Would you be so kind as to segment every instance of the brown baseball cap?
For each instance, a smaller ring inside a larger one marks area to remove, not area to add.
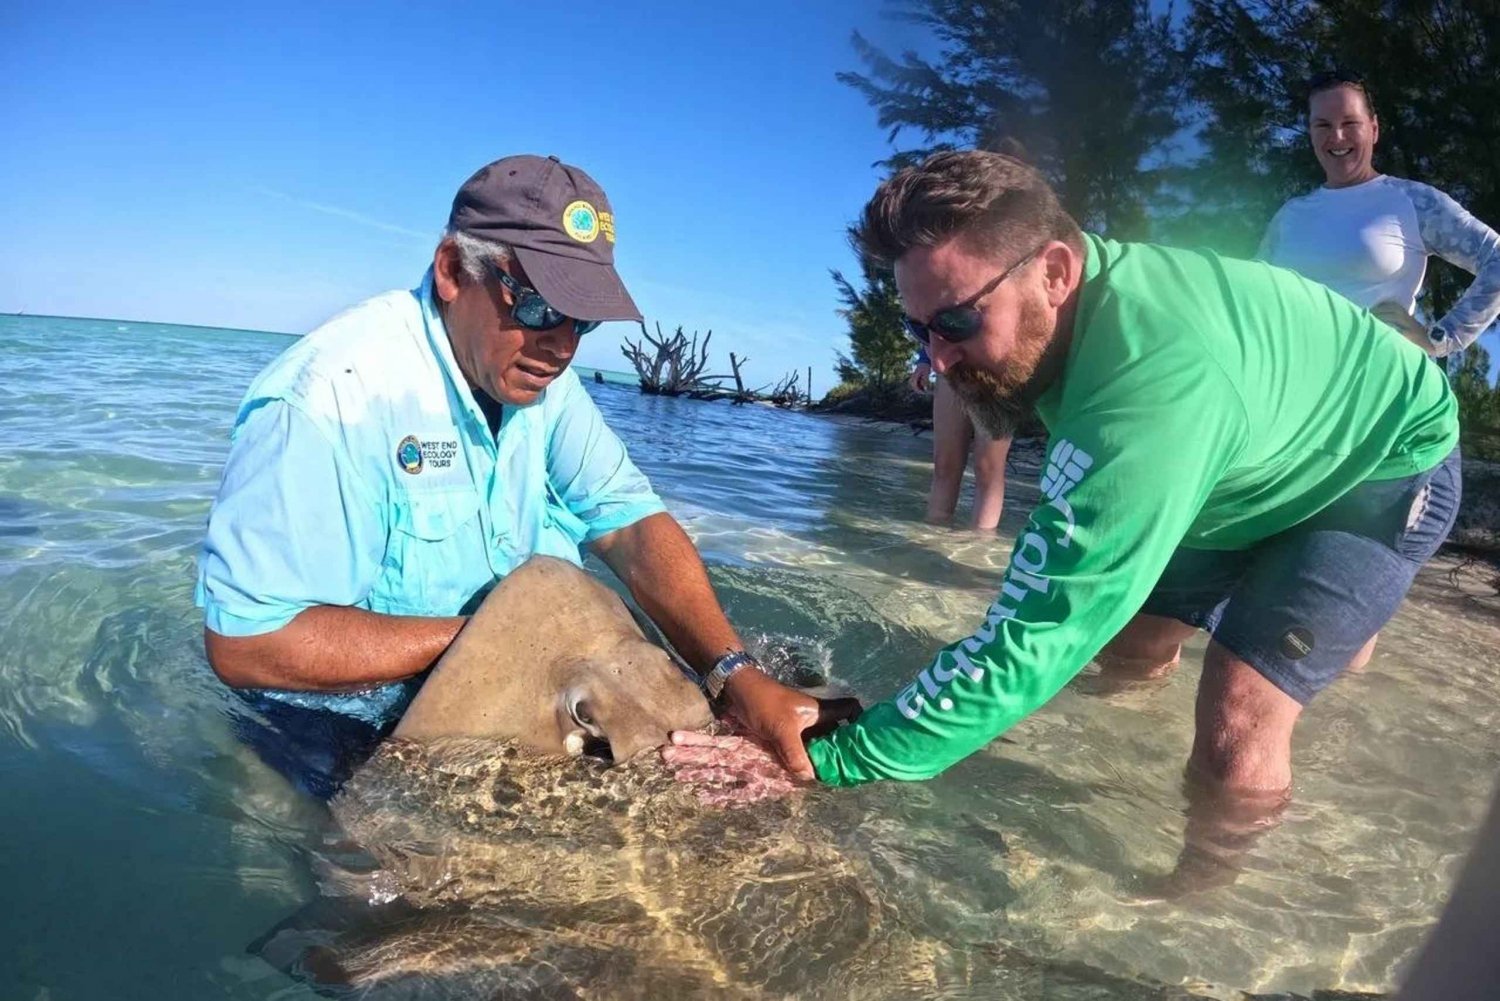
[[[554,307],[571,318],[582,320],[642,320],[642,316],[614,268],[615,223],[611,206],[602,189],[587,173],[552,156],[516,155],[497,160],[480,169],[462,185],[454,199],[448,226],[477,237],[498,241],[512,248],[531,285]]]

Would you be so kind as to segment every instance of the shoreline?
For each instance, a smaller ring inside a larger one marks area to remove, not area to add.
[[[1500,596],[1500,463],[1465,457],[1463,464],[1463,498],[1452,530],[1423,572],[1443,562],[1446,572],[1467,574],[1467,592],[1481,597]],[[816,404],[803,408],[807,413],[823,416],[856,417],[868,422],[880,422],[906,426],[915,435],[932,431],[929,396],[926,417],[914,417],[901,405],[883,408],[864,399],[852,407],[843,406],[843,400],[831,406]],[[1007,464],[1007,472],[1034,486],[1041,469],[1041,450],[1045,447],[1046,437],[1028,430],[1015,436]],[[1476,583],[1483,571],[1477,568],[1488,568],[1488,583],[1481,585]]]

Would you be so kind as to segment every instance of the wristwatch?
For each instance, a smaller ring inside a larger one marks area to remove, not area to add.
[[[748,652],[740,650],[730,652],[718,660],[713,667],[702,679],[701,686],[705,695],[711,704],[717,704],[730,677],[746,666],[759,668],[758,661]]]

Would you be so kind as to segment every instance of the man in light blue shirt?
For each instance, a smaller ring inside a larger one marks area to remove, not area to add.
[[[490,586],[535,553],[581,562],[580,547],[588,547],[606,562],[688,662],[705,675],[720,661],[743,662],[742,645],[717,603],[698,554],[568,368],[582,336],[605,320],[641,319],[613,266],[615,219],[602,189],[584,172],[552,158],[513,155],[482,168],[460,190],[431,268],[418,289],[381,295],[336,317],[292,346],[258,375],[237,412],[230,451],[200,559],[197,601],[205,611],[205,647],[214,671],[257,709],[260,719],[241,733],[310,793],[328,796],[398,720],[426,670],[440,657]]]

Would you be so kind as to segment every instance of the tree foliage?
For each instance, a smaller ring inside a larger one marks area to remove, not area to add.
[[[1466,427],[1487,430],[1490,434],[1500,433],[1500,395],[1491,384],[1488,373],[1491,367],[1491,357],[1484,347],[1476,343],[1468,348],[1461,357],[1450,378],[1459,403],[1461,424]]]
[[[902,308],[891,271],[862,260],[862,285],[858,289],[838,270],[830,271],[843,306],[838,312],[848,323],[851,355],[838,354],[835,370],[842,383],[885,389],[902,383],[911,367],[915,345],[904,329]]]
[[[852,43],[863,70],[838,76],[866,96],[893,145],[892,168],[942,148],[1002,148],[1017,142],[1053,182],[1065,205],[1084,227],[1118,238],[1205,245],[1236,256],[1253,255],[1269,218],[1286,198],[1311,189],[1323,180],[1306,135],[1306,79],[1317,71],[1339,68],[1365,76],[1381,124],[1376,169],[1436,185],[1491,225],[1500,224],[1500,0],[1192,0],[1176,11],[1163,11],[1146,0],[887,0],[890,15],[927,29],[936,52],[887,54],[856,33]],[[1488,354],[1473,348],[1453,374],[1467,421],[1500,427],[1500,400],[1488,383]],[[1421,306],[1434,317],[1447,311],[1471,277],[1434,258]]]
[[[1169,177],[1163,153],[1184,125],[1184,58],[1168,14],[1153,14],[1147,0],[1053,0],[1045,4],[1016,0],[898,0],[890,5],[895,16],[927,28],[941,47],[932,60],[910,51],[893,58],[856,34],[853,44],[867,71],[840,73],[839,78],[864,93],[893,142],[912,132],[920,142],[897,152],[889,162],[895,167],[942,148],[1024,148],[1024,155],[1049,176],[1068,210],[1086,226],[1128,239],[1148,235],[1147,207]]]

